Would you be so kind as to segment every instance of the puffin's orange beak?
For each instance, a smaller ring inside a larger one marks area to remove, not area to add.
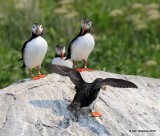
[[[86,29],[86,25],[85,23],[82,29],[82,35]]]
[[[61,52],[61,58],[64,59],[64,54],[65,53]]]
[[[36,35],[40,35],[41,32],[40,31],[39,25],[36,30]]]

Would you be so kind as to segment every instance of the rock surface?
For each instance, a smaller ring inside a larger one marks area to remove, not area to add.
[[[141,136],[160,136],[160,79],[156,79],[137,76],[121,75],[115,74],[99,71],[95,71],[91,72],[85,72],[81,73],[85,81],[90,82],[99,77],[104,78],[108,77],[119,78],[129,80],[133,82],[137,85],[139,89],[122,89],[110,87],[107,86],[107,90],[102,92],[102,94],[96,104],[95,109],[103,114],[101,118],[95,118],[91,117],[88,113],[88,109],[86,108],[81,109],[77,121],[73,120],[75,119],[72,113],[71,113],[66,109],[67,105],[71,102],[73,98],[75,93],[73,84],[68,77],[63,77],[59,75],[55,74],[49,74],[46,78],[35,81],[31,80],[24,80],[11,85],[8,87],[0,90],[0,136],[98,136],[96,135],[105,136],[111,135],[116,136],[122,136],[120,135],[128,136],[132,135]]]

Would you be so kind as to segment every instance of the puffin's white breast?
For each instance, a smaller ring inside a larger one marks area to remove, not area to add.
[[[84,35],[79,37],[72,43],[71,48],[71,59],[77,61],[81,61],[82,59],[87,60],[87,59],[89,55],[92,51],[94,47],[95,43],[93,36],[89,33],[88,33]]]
[[[52,64],[55,64],[65,66],[71,68],[73,68],[73,63],[71,59],[63,60],[61,57],[57,57],[52,60]]]
[[[43,60],[47,50],[48,46],[48,45],[45,39],[40,36],[38,37],[33,39],[29,42],[27,44],[24,51],[24,61],[26,66],[31,69],[37,67],[37,66],[41,66]]]

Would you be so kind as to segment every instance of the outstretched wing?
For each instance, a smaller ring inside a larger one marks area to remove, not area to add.
[[[50,71],[58,74],[64,76],[69,76],[72,82],[76,85],[78,85],[82,83],[86,83],[85,82],[81,76],[80,73],[72,69],[65,66],[58,65],[54,64],[47,64],[46,68]]]
[[[69,72],[73,70],[72,69],[64,66],[64,67],[59,65],[53,64],[47,64],[46,67],[49,71],[56,73],[63,76],[69,76]]]
[[[109,78],[105,78],[107,79],[101,80],[98,82],[97,83],[94,88],[97,89],[105,85],[108,85],[113,87],[126,88],[138,88],[135,84],[129,81],[121,79]]]

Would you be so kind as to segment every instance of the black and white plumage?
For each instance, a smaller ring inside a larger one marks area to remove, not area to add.
[[[76,68],[76,66],[75,62],[78,61],[83,61],[84,67],[85,68],[87,68],[87,61],[88,57],[94,48],[95,42],[93,37],[90,33],[90,31],[92,23],[89,19],[85,18],[83,18],[81,22],[81,28],[79,34],[71,41],[69,45],[68,50],[67,58],[71,58],[73,61],[75,66]]]
[[[23,64],[22,68],[27,67],[29,69],[31,76],[33,76],[32,71],[33,68],[37,68],[38,69],[38,73],[40,76],[41,72],[40,74],[40,68],[43,60],[47,51],[48,45],[45,39],[42,37],[43,29],[42,25],[38,24],[40,23],[35,23],[34,25],[33,23],[32,30],[32,35],[30,39],[24,43],[22,49],[21,48],[22,56]]]
[[[52,64],[55,64],[65,66],[71,68],[73,67],[73,63],[71,59],[66,59],[65,48],[65,46],[63,45],[56,45],[55,50],[56,54],[52,61]]]
[[[121,79],[109,78],[104,79],[100,78],[95,79],[92,83],[86,83],[81,76],[82,75],[78,72],[74,70],[63,66],[55,65],[47,65],[47,68],[51,71],[55,73],[59,74],[63,76],[69,76],[71,80],[75,85],[76,93],[73,100],[69,106],[68,107],[69,110],[76,111],[80,109],[82,107],[86,107],[91,106],[91,108],[95,107],[92,105],[91,104],[96,100],[101,89],[102,88],[106,85],[113,86],[111,87],[128,88],[137,88],[137,86],[133,83],[129,81]],[[92,110],[94,110],[93,109],[89,109]]]

